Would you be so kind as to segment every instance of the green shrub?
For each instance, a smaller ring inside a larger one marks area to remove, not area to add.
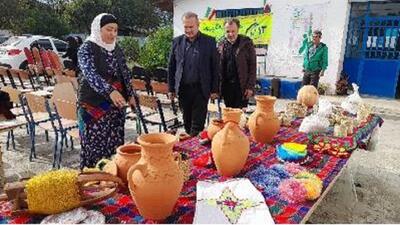
[[[153,70],[158,67],[167,67],[168,63],[168,59],[172,44],[173,34],[173,30],[170,26],[168,27],[164,27],[157,29],[154,33],[150,34],[140,52],[138,63],[143,66],[147,70]]]
[[[132,37],[124,37],[119,41],[119,45],[123,51],[128,62],[134,62],[138,61],[138,60],[140,49],[139,41],[136,38]]]

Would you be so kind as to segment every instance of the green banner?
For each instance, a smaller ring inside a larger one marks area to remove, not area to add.
[[[272,14],[264,14],[260,15],[256,15],[237,17],[240,21],[241,26],[239,32],[241,34],[243,34],[249,37],[253,40],[254,44],[264,44],[268,45],[270,41],[272,32]],[[200,22],[200,28],[199,26],[201,32],[209,35],[215,37],[219,41],[223,37],[225,33],[224,28],[224,23],[225,19],[221,18],[209,20],[207,19],[202,19]]]

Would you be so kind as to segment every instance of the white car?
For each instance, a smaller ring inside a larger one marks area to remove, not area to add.
[[[23,49],[26,47],[30,48],[30,45],[35,41],[37,41],[41,47],[47,50],[50,49],[57,53],[59,56],[63,55],[66,51],[67,47],[67,43],[61,40],[49,36],[34,35],[30,36],[16,36],[10,37],[7,41],[0,45],[0,66],[11,66],[11,68],[20,69],[27,69],[27,59],[24,53]]]

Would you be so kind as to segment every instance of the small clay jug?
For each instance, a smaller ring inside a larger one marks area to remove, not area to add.
[[[225,125],[222,130],[216,133],[212,141],[212,146],[211,148],[213,159],[215,163],[217,170],[220,175],[227,176],[233,176],[239,173],[244,166],[246,162],[249,153],[250,147],[249,139],[241,130],[238,125],[241,117],[242,111],[241,109],[227,108],[223,108],[223,118]]]
[[[130,167],[138,162],[141,156],[141,146],[136,144],[128,144],[120,146],[119,146],[116,151],[116,155],[114,159],[115,163],[116,163],[118,172],[117,171],[118,177],[119,177],[123,180],[126,185],[127,183],[127,173]]]
[[[142,152],[140,160],[128,170],[128,183],[130,192],[141,215],[147,219],[158,220],[162,220],[166,218],[171,214],[182,189],[183,183],[183,172],[178,165],[181,161],[180,154],[172,152],[174,144],[178,141],[177,137],[173,135],[165,133],[155,133],[151,134],[146,134],[139,136],[137,140],[142,148]]]
[[[207,135],[210,140],[212,140],[215,134],[221,130],[224,126],[224,124],[223,120],[214,118],[209,125],[207,129]]]
[[[249,118],[248,125],[250,132],[251,136],[256,142],[265,143],[271,143],[274,137],[280,128],[280,121],[276,114],[274,110],[274,106],[276,99],[276,97],[264,95],[264,96],[255,96],[256,104],[256,109]]]

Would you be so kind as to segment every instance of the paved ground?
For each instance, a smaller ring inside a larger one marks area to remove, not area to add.
[[[348,167],[311,217],[308,223],[400,223],[400,192],[398,188],[400,184],[400,169],[398,159],[400,155],[400,107],[400,101],[369,98],[365,100],[375,106],[375,112],[382,116],[385,121],[381,129],[379,142],[375,151],[371,152],[362,151],[356,151],[352,156]],[[24,129],[19,129],[16,133],[16,150],[5,151],[6,134],[0,135],[0,142],[2,142],[3,156],[6,178],[9,183],[24,177],[31,176],[39,172],[51,169],[53,140],[50,134],[50,141],[46,142],[43,131],[38,133],[37,148],[38,158],[29,163],[29,137]],[[77,168],[79,163],[79,147],[76,143],[75,150],[68,149],[63,155],[63,165],[73,168]],[[134,123],[129,121],[126,125],[127,131],[126,141],[132,141],[136,136]],[[282,110],[287,100],[277,100],[276,110]],[[325,97],[332,101],[341,102],[343,97]],[[155,126],[154,131],[159,130]]]

